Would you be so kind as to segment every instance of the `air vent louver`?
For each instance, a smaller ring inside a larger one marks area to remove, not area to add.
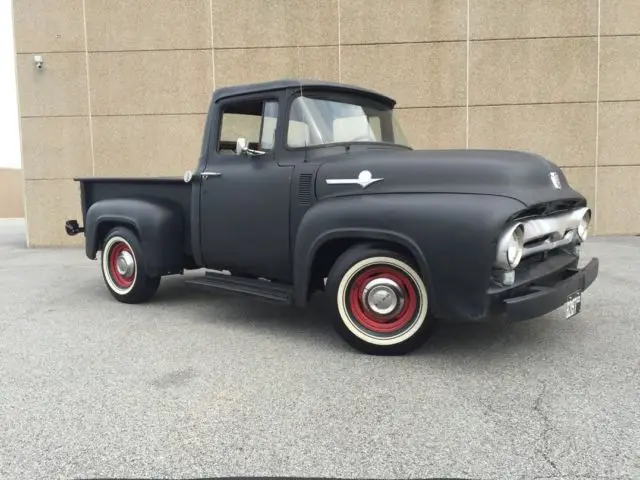
[[[299,178],[298,191],[298,201],[300,205],[308,205],[311,203],[312,189],[312,174],[301,174]]]

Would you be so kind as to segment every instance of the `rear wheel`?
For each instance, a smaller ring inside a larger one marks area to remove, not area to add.
[[[429,309],[427,288],[412,261],[400,254],[384,249],[356,246],[339,257],[329,273],[326,290],[328,298],[335,315],[334,327],[343,339],[353,347],[365,353],[398,355],[410,352],[424,343],[432,333],[433,323],[428,314]]]
[[[144,264],[144,253],[137,237],[131,230],[123,227],[116,227],[110,231],[104,239],[101,257],[101,267],[104,279],[110,293],[119,301],[125,303],[140,303],[149,301],[157,291],[160,281],[160,277],[152,277],[147,274]]]

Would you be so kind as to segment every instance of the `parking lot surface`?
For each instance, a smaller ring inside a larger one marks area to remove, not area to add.
[[[371,357],[353,351],[340,340],[323,317],[322,296],[310,310],[289,309],[242,298],[193,290],[179,277],[164,279],[154,302],[134,307],[117,303],[105,289],[97,263],[86,258],[82,249],[26,249],[21,221],[0,221],[0,479],[116,477],[309,476],[356,478],[538,478],[587,479],[640,478],[640,238],[591,238],[584,255],[601,257],[601,275],[584,296],[583,313],[567,321],[558,313],[510,326],[459,325],[442,328],[420,351],[405,357]]]

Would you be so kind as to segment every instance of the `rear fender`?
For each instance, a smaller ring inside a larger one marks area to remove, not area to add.
[[[88,258],[95,259],[107,232],[113,227],[120,226],[130,228],[139,238],[145,254],[145,268],[152,275],[164,275],[182,272],[184,257],[184,220],[178,206],[168,202],[163,202],[156,199],[152,200],[131,198],[104,199],[95,203],[87,210],[85,222],[86,254]]]

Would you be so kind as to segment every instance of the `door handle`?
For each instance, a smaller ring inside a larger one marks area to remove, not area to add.
[[[203,171],[201,174],[201,176],[206,178],[211,176],[212,177],[219,177],[223,175],[219,172],[209,172]]]

